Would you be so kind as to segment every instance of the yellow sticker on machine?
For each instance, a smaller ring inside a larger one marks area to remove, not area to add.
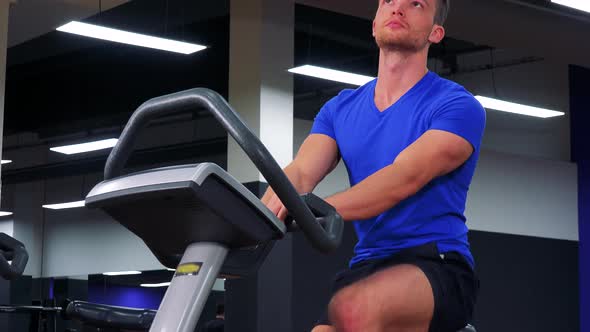
[[[178,266],[176,270],[175,276],[196,275],[198,274],[201,268],[203,263],[201,262],[196,262],[192,263],[185,263]]]

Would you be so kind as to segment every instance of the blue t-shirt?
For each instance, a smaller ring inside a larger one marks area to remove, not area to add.
[[[376,79],[355,90],[345,90],[325,104],[315,119],[311,133],[327,135],[336,141],[347,170],[351,187],[355,185],[374,173],[391,164],[401,152],[427,131],[433,129],[447,131],[462,137],[474,146],[474,152],[466,162],[451,173],[434,179],[418,192],[378,216],[365,220],[353,221],[359,239],[351,265],[369,259],[385,258],[403,249],[435,241],[440,253],[456,251],[462,254],[473,267],[474,261],[470,252],[464,215],[467,193],[475,170],[486,120],[485,110],[473,96],[460,85],[440,77],[433,72],[429,72],[393,105],[380,113],[374,102]]]

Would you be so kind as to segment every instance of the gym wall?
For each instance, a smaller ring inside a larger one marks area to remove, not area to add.
[[[0,233],[4,233],[10,236],[14,235],[13,234],[13,222],[12,218],[6,219],[8,218],[2,218],[4,219],[0,221]]]
[[[531,62],[515,66],[501,67],[517,59],[526,59],[525,54],[509,50],[493,51],[494,63],[500,67],[493,71],[487,70],[480,72],[466,73],[452,76],[451,79],[465,86],[475,95],[480,95],[566,112],[565,116],[548,119],[535,118],[493,111],[488,113],[483,148],[527,157],[565,161],[570,162],[570,132],[568,68],[565,64],[538,59]],[[490,62],[491,55],[489,51],[484,51],[460,57],[460,65],[477,67],[481,63]]]

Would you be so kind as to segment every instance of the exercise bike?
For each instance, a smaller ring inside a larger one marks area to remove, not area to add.
[[[150,331],[193,332],[206,300],[219,273],[236,277],[247,275],[258,268],[276,241],[284,237],[287,230],[301,230],[315,248],[323,252],[329,252],[339,247],[344,223],[334,209],[317,196],[310,194],[299,196],[281,169],[263,145],[225,101],[215,92],[205,89],[194,89],[150,100],[142,105],[132,116],[107,161],[105,168],[105,180],[93,188],[86,198],[86,207],[99,208],[144,240],[157,259],[166,267],[177,269],[151,325]],[[260,170],[297,222],[287,225],[270,212],[259,199],[218,165],[207,163],[159,168],[122,176],[123,168],[132,151],[134,142],[140,130],[151,120],[157,117],[180,111],[196,110],[201,106],[210,111],[242,147]],[[151,312],[74,301],[64,309],[67,313],[95,326],[136,330],[143,330]],[[167,227],[155,227],[164,220]]]

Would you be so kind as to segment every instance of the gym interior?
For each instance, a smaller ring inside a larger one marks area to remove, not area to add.
[[[165,266],[143,240],[103,211],[85,205],[86,196],[104,179],[105,162],[134,111],[150,99],[196,88],[212,89],[226,100],[282,168],[294,158],[322,105],[345,89],[354,89],[361,84],[340,81],[334,76],[321,78],[297,69],[313,66],[375,78],[379,52],[371,32],[377,1],[329,0],[0,0],[0,133],[2,171],[0,232],[22,242],[29,257],[20,277],[0,283],[0,331],[119,331],[105,327],[97,328],[62,316],[68,300],[157,311],[175,273],[175,267]],[[452,0],[444,41],[430,48],[427,69],[464,86],[471,94],[554,111],[548,118],[485,106],[487,121],[478,164],[470,189],[465,213],[471,247],[481,285],[472,325],[482,332],[561,331],[590,332],[590,242],[590,48],[590,14],[584,0],[577,9],[546,0]],[[336,272],[348,265],[356,240],[354,228],[345,222],[340,245],[328,255],[313,248],[303,232],[287,232],[246,275],[221,274],[215,279],[193,331],[203,331],[206,323],[224,317],[224,331],[309,331],[328,304],[331,282]],[[159,167],[210,162],[216,164],[260,198],[268,186],[266,178],[211,112],[201,105],[191,112],[170,111],[145,125],[126,164],[125,174]],[[70,21],[105,27],[151,36],[205,46],[191,54],[99,39],[63,31]],[[342,162],[313,192],[323,198],[349,188],[349,178]],[[173,224],[164,217],[149,226],[167,236]],[[66,148],[94,141],[108,144],[90,151],[71,151]]]

